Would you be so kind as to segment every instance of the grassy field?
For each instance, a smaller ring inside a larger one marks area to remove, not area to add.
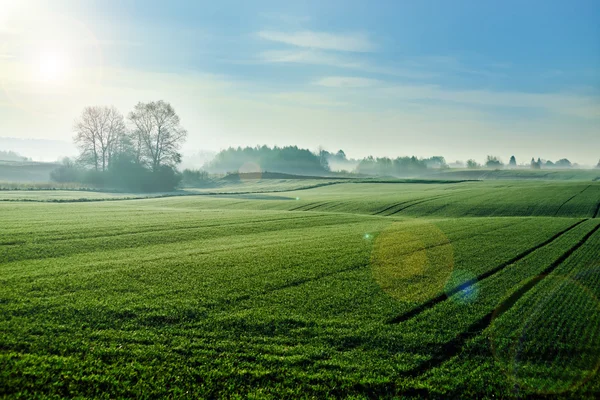
[[[244,182],[162,198],[129,198],[110,193],[55,191],[0,192],[0,213],[0,398],[94,397],[103,398],[135,397],[240,398],[324,397],[509,398],[535,397],[596,398],[600,397],[600,181],[500,181],[444,183],[367,183],[339,181],[267,180]]]
[[[575,168],[563,169],[541,169],[537,170],[529,169],[451,169],[432,171],[424,175],[433,179],[462,179],[485,180],[544,180],[567,181],[583,181],[600,180],[600,169],[579,169]]]

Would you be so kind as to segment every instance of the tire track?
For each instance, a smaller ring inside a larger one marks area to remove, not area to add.
[[[358,270],[365,267],[369,267],[368,263],[360,263],[360,264],[334,271],[324,273],[313,277],[296,279],[291,282],[276,286],[272,288],[266,289],[256,295],[260,296],[268,294],[293,287],[299,286],[308,283],[318,281],[325,278],[348,272]]]
[[[499,316],[511,309],[522,297],[550,274],[561,264],[568,259],[571,255],[585,244],[589,239],[593,235],[600,229],[600,224],[598,224],[573,246],[571,247],[537,276],[531,280],[502,302],[499,306],[476,321],[468,327],[466,331],[460,333],[457,337],[442,345],[441,349],[434,354],[432,358],[415,368],[406,372],[406,375],[413,376],[419,376],[433,368],[435,368],[459,354],[467,342],[479,335],[493,322],[494,315]]]
[[[548,239],[531,248],[528,249],[509,260],[483,273],[472,279],[465,282],[461,285],[445,293],[439,295],[427,301],[407,312],[388,320],[388,324],[395,324],[403,322],[410,319],[442,302],[447,300],[453,295],[476,283],[481,281],[499,272],[505,268],[524,258],[535,251],[551,243],[569,231],[588,220],[589,219],[583,219],[563,230],[557,233]]]
[[[234,306],[238,303],[248,300],[255,299],[283,290],[318,281],[330,277],[348,272],[355,271],[363,268],[368,267],[368,263],[359,263],[359,264],[338,270],[323,273],[316,276],[304,278],[299,278],[287,283],[285,283],[261,290],[254,293],[250,293],[230,298],[225,298],[208,306],[214,311],[221,312],[228,310],[229,306]],[[276,270],[265,271],[266,275],[276,272]]]
[[[433,201],[441,198],[445,198],[454,196],[454,194],[449,194],[445,195],[442,195],[437,197],[433,197],[426,199],[408,205],[397,210],[392,213],[385,215],[388,216],[394,215],[411,207],[417,205],[430,201]]]
[[[595,212],[593,218],[598,218],[600,215],[600,200],[598,204],[597,204]]]
[[[441,198],[455,196],[457,193],[452,193],[448,194],[446,193],[435,196],[432,196],[424,198],[423,197],[406,200],[392,205],[381,210],[371,214],[372,215],[380,215],[396,207],[409,203],[417,201],[425,202],[426,201],[435,200]],[[387,216],[392,215],[402,210],[400,209],[395,212],[385,215]],[[414,203],[404,208],[408,208],[410,206],[418,204]]]
[[[225,300],[213,305],[212,308],[218,308],[223,310],[225,306],[233,305],[236,303],[256,298],[290,288],[300,286],[304,284],[315,282],[329,277],[348,272],[358,270],[364,267],[369,267],[369,263],[360,263],[360,264],[337,270],[320,274],[316,276],[304,278],[299,278],[283,284],[274,286],[270,288],[264,289],[256,293],[242,295],[240,296]],[[431,248],[445,245],[474,237],[475,236],[463,236],[452,242],[446,242],[426,247]],[[488,232],[491,232],[511,227],[522,222],[517,222],[509,225],[498,227]],[[268,275],[276,272],[279,270],[270,270],[264,272],[264,275]]]
[[[370,264],[362,264],[361,264],[338,270],[321,274],[317,276],[308,278],[301,278],[285,284],[261,291],[261,292],[251,295],[246,295],[240,296],[239,300],[244,300],[263,295],[275,292],[292,287],[300,286],[301,285],[339,274],[352,271],[357,270],[363,267],[368,267]],[[474,235],[470,236],[462,236],[451,242],[446,242],[426,247],[428,248],[432,248],[449,244],[475,237]],[[493,229],[488,232],[492,232],[511,227],[520,223],[520,221],[512,224]],[[269,274],[275,272],[275,270],[267,272]],[[405,254],[411,254],[411,252]]]
[[[318,204],[318,202],[309,202],[311,203],[304,204],[293,208],[288,210],[289,211],[294,211],[301,210],[306,207],[308,207],[315,204]]]
[[[305,208],[300,211],[310,211],[317,208],[331,203],[332,202],[320,202],[315,205],[308,208]]]
[[[453,203],[447,203],[439,207],[432,211],[428,212],[429,216],[439,212],[441,210],[451,205]],[[474,198],[488,196],[491,194],[487,192],[483,192],[483,193],[472,195],[469,198],[470,201],[474,199]],[[461,202],[460,198],[454,203],[459,203]]]
[[[336,201],[330,201],[332,202],[328,202],[324,203],[317,207],[319,212],[333,212],[332,209],[337,207],[341,205],[343,205],[344,204]],[[345,213],[348,214],[353,214],[351,213]]]
[[[560,205],[557,209],[554,215],[555,216],[557,216],[562,207],[572,200],[576,197],[580,195],[592,186],[593,185],[588,185],[588,186],[578,193],[572,196],[567,200]]]
[[[482,235],[491,233],[505,229],[512,228],[517,225],[530,221],[518,221],[520,222],[515,222],[505,225],[495,227],[485,232],[468,235],[460,235],[451,240],[445,241],[440,243],[434,244],[429,245],[415,250],[411,250],[407,252],[398,254],[400,256],[408,256],[417,252],[425,250],[429,250],[434,248],[441,247],[447,245],[452,245],[464,240],[472,239],[481,234]],[[459,234],[466,231],[470,232],[474,229],[471,227],[452,232],[454,234]],[[404,243],[413,243],[417,240],[410,240]]]
[[[419,199],[411,199],[398,203],[396,203],[392,205],[381,210],[371,214],[372,215],[378,215],[382,214],[387,211],[396,207],[399,206],[406,204]]]

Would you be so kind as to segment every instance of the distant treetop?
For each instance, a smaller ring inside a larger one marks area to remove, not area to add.
[[[495,156],[488,155],[487,158],[486,163],[486,167],[491,168],[497,168],[502,166],[503,165],[501,161]]]
[[[238,172],[247,168],[251,168],[255,172],[280,172],[294,174],[321,174],[329,171],[327,157],[331,154],[326,151],[321,149],[317,155],[306,149],[302,149],[295,146],[280,147],[276,146],[272,148],[265,145],[253,147],[239,147],[235,148],[231,147],[218,153],[215,157],[206,167],[209,172],[218,173]]]
[[[0,160],[7,161],[17,161],[15,162],[22,161],[28,161],[29,159],[25,157],[24,157],[17,153],[13,151],[1,151],[0,149]]]
[[[469,159],[468,161],[467,159],[466,165],[468,169],[476,169],[480,167],[480,165],[473,159]]]

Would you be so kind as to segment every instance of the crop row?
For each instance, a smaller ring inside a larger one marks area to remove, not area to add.
[[[447,393],[467,390],[494,393],[504,392],[516,397],[550,395],[565,398],[595,398],[600,390],[600,378],[598,371],[600,364],[600,303],[598,299],[600,284],[600,272],[597,256],[600,246],[600,231],[597,224],[593,233],[563,262],[543,274],[530,276],[506,295],[500,303],[504,304],[492,316],[491,324],[482,333],[466,343],[461,354],[439,367],[427,372],[429,385],[438,390],[443,386]],[[458,371],[462,376],[460,380],[449,380],[448,375]]]
[[[600,184],[581,182],[560,182],[556,183],[540,182],[533,183],[505,182],[464,182],[449,185],[397,184],[347,183],[301,191],[289,191],[281,194],[297,201],[281,200],[275,197],[265,197],[264,201],[243,201],[237,204],[231,203],[207,202],[207,207],[219,207],[263,210],[272,209],[306,211],[357,213],[364,214],[410,216],[460,217],[501,216],[542,216],[593,217],[600,197]],[[183,204],[194,204],[194,200],[189,199],[176,199]]]

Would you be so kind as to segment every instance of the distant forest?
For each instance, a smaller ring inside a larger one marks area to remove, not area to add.
[[[247,147],[229,148],[218,153],[212,161],[204,167],[209,172],[222,174],[236,172],[260,172],[265,171],[308,175],[315,174],[319,175],[330,170],[327,158],[324,153],[318,154],[313,153],[309,150],[299,148],[296,146],[278,147],[259,146],[255,147]]]
[[[213,160],[203,166],[205,171],[215,174],[222,174],[242,172],[276,172],[305,175],[319,175],[332,172],[355,173],[365,175],[394,176],[420,173],[430,169],[446,169],[451,167],[442,155],[425,158],[418,158],[414,156],[407,156],[394,158],[369,156],[360,160],[348,158],[342,149],[334,153],[324,150],[313,152],[307,149],[301,149],[296,146],[270,147],[264,145],[253,147],[231,147],[218,153]],[[515,157],[511,156],[509,162],[505,165],[498,157],[489,155],[482,165],[471,159],[466,162],[458,161],[452,164],[453,168],[477,169],[481,168],[494,169],[542,169],[553,168],[564,169],[578,166],[567,159],[562,159],[555,161],[532,158],[530,162],[518,164]]]
[[[205,166],[206,171],[213,173],[254,172],[277,172],[307,175],[320,175],[324,173],[335,172],[355,173],[367,175],[392,175],[410,172],[417,172],[432,168],[448,168],[445,158],[440,156],[421,159],[415,157],[381,158],[367,157],[361,160],[348,159],[342,149],[333,154],[325,150],[321,150],[316,153],[294,146],[278,147],[258,146],[256,147],[245,147],[229,148],[218,153],[212,161]]]
[[[119,123],[116,135],[79,136],[81,153],[76,159],[65,158],[57,167],[49,163],[40,168],[55,168],[49,172],[51,180],[61,183],[75,183],[90,187],[139,192],[170,191],[180,187],[206,187],[215,184],[214,179],[219,176],[261,172],[260,177],[266,172],[301,176],[361,176],[400,177],[416,177],[428,175],[432,171],[452,168],[497,170],[516,169],[562,169],[575,168],[579,166],[564,158],[554,161],[535,158],[519,164],[513,155],[505,165],[497,156],[489,156],[482,165],[473,160],[448,162],[441,156],[422,158],[407,156],[394,158],[369,156],[362,159],[348,158],[343,150],[332,152],[321,149],[315,152],[295,146],[273,147],[265,146],[229,148],[205,157],[212,159],[199,168],[180,168],[182,157],[177,151],[177,144],[158,140],[160,153],[148,146],[157,143],[157,129],[150,128],[142,137],[141,129],[128,131]],[[29,171],[24,175],[14,168],[9,171],[4,167],[3,179],[9,181],[25,178],[39,181],[42,171]],[[32,161],[13,151],[0,151],[0,161],[12,163]],[[107,113],[112,114],[114,110],[101,108],[85,110],[84,117],[88,119],[91,112],[94,120]],[[80,129],[84,133],[90,130]],[[596,167],[600,168],[600,161]]]
[[[99,188],[141,192],[170,191],[180,187],[194,187],[210,185],[216,175],[233,175],[241,173],[278,173],[305,176],[362,176],[415,177],[436,170],[452,168],[479,169],[554,169],[577,168],[578,165],[565,158],[554,161],[536,158],[519,163],[513,155],[506,164],[499,157],[488,155],[484,163],[480,164],[473,159],[448,163],[442,155],[425,158],[405,156],[395,158],[370,156],[360,159],[348,158],[343,150],[332,152],[322,149],[313,151],[296,146],[270,147],[265,145],[253,147],[232,147],[222,150],[199,169],[187,168],[179,149],[186,139],[187,132],[180,124],[179,117],[170,104],[160,100],[155,102],[139,103],[125,116],[113,106],[85,107],[74,126],[74,142],[80,153],[75,159],[65,158],[58,167],[53,167],[49,177],[56,182],[81,184]],[[0,151],[0,162],[25,162],[31,160],[13,151]],[[213,154],[197,153],[196,159],[209,159]]]
[[[13,151],[4,151],[0,150],[0,160],[3,161],[9,161],[18,162],[29,161],[31,160]]]

